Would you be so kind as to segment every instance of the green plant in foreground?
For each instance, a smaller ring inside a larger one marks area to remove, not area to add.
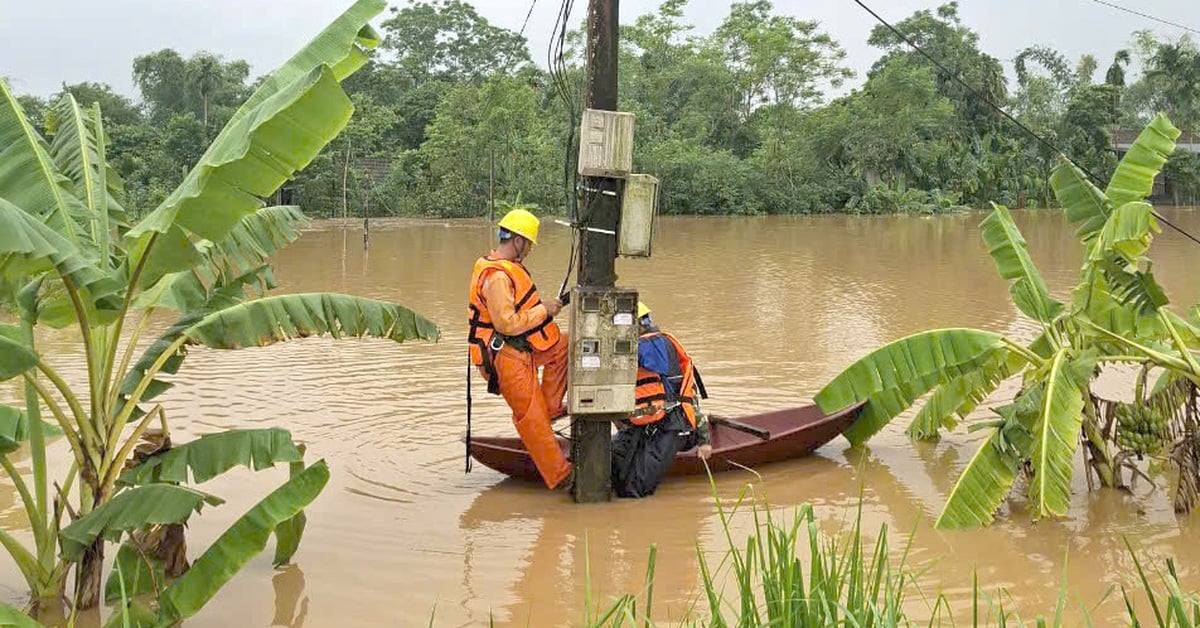
[[[99,109],[82,109],[69,94],[53,111],[50,142],[35,129],[6,85],[0,80],[0,264],[0,310],[14,315],[19,324],[0,324],[0,380],[23,379],[25,407],[0,406],[0,464],[16,488],[33,534],[32,548],[0,529],[0,541],[29,585],[33,612],[58,606],[66,593],[68,570],[75,567],[74,607],[87,609],[101,601],[105,544],[123,541],[115,557],[119,578],[110,580],[104,596],[113,601],[153,593],[158,605],[152,610],[137,604],[114,615],[114,621],[168,626],[195,613],[275,535],[275,564],[287,563],[296,550],[305,525],[303,509],[319,495],[330,475],[323,460],[305,465],[302,449],[284,429],[247,429],[208,434],[188,443],[172,443],[163,407],[154,400],[171,386],[159,377],[177,374],[190,348],[239,349],[325,333],[336,337],[437,338],[434,324],[398,305],[332,293],[263,296],[274,284],[267,258],[299,237],[304,218],[296,207],[263,207],[263,202],[341,132],[354,109],[340,82],[364,65],[379,39],[367,22],[384,9],[384,0],[359,0],[289,61],[263,80],[173,193],[138,224],[128,225],[119,181],[105,158],[107,139]],[[192,487],[240,465],[258,470],[281,463],[291,465],[291,478],[244,514],[188,567],[182,525],[205,505],[217,506],[222,500]],[[34,344],[38,326],[77,328],[87,383],[74,387]],[[47,439],[58,433],[68,442],[72,463],[55,481],[46,463]],[[178,319],[134,360],[154,312],[176,311]],[[27,481],[8,456],[27,444],[33,472]]]
[[[969,618],[957,617],[944,594],[930,600],[922,591],[917,581],[937,565],[915,566],[908,559],[916,531],[909,533],[898,558],[892,557],[887,524],[882,524],[873,542],[867,540],[862,528],[862,496],[848,533],[822,534],[812,506],[802,503],[787,520],[773,517],[769,505],[754,500],[752,484],[729,509],[713,491],[727,550],[720,564],[712,568],[697,543],[702,585],[700,599],[680,625],[723,627],[786,627],[859,626],[881,628],[922,625],[964,625],[1027,626],[1019,614],[1004,602],[1005,592],[992,596],[981,587],[976,574],[972,580]],[[1151,585],[1134,547],[1125,540],[1145,602],[1153,616],[1153,623],[1143,623],[1135,605],[1137,593],[1120,586],[1127,616],[1132,626],[1152,625],[1161,628],[1200,628],[1200,596],[1182,593],[1173,560],[1167,559],[1160,591]],[[590,578],[590,561],[585,563],[585,592],[583,625],[598,628],[652,626],[656,547],[651,545],[645,584],[638,595],[624,594],[604,608],[594,600]],[[1068,586],[1065,563],[1058,598],[1051,616],[1036,615],[1034,625],[1069,626],[1066,612]],[[748,496],[752,527],[744,543],[734,540],[732,518],[744,507]],[[1079,617],[1087,625],[1106,596],[1090,609],[1080,602]],[[731,581],[736,589],[729,595],[723,582]],[[926,620],[910,616],[919,608]]]
[[[1102,486],[1121,486],[1121,469],[1133,465],[1115,450],[1113,426],[1102,421],[1089,388],[1102,367],[1114,364],[1133,364],[1164,373],[1155,390],[1200,383],[1200,306],[1192,308],[1189,319],[1170,311],[1165,293],[1154,278],[1146,253],[1159,227],[1147,197],[1180,132],[1161,114],[1141,133],[1103,191],[1093,186],[1077,167],[1063,162],[1053,174],[1053,189],[1084,248],[1080,280],[1068,305],[1052,299],[1028,252],[1026,242],[1006,208],[998,205],[980,225],[983,239],[1001,276],[1008,281],[1015,308],[1031,319],[1041,332],[1029,343],[978,329],[940,329],[919,333],[884,346],[852,364],[819,392],[815,399],[826,412],[868,401],[861,415],[844,433],[853,445],[862,444],[927,393],[933,391],[908,428],[914,438],[936,439],[942,429],[951,429],[1006,380],[1020,378],[1020,391],[1010,404],[995,409],[996,419],[971,426],[987,435],[959,477],[936,524],[943,529],[988,524],[1020,474],[1030,470],[1028,494],[1034,519],[1066,514],[1077,446],[1084,442],[1088,474],[1096,474]],[[1180,444],[1196,453],[1191,428]],[[1200,469],[1182,465],[1185,475],[1200,475]]]

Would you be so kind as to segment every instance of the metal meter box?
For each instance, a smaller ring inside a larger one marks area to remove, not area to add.
[[[579,175],[620,178],[626,178],[632,171],[632,159],[634,114],[630,113],[590,109],[585,109],[582,116],[578,165]]]
[[[637,290],[628,288],[575,287],[570,301],[571,315],[569,333],[568,410],[573,415],[604,414],[627,414],[634,411],[637,367],[638,328],[636,322]]]
[[[649,257],[651,253],[652,232],[657,206],[659,180],[653,176],[644,174],[631,174],[626,180],[623,193],[618,244],[618,251],[621,256],[642,257]]]

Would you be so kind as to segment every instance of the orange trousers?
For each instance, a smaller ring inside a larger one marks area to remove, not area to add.
[[[551,426],[551,419],[565,413],[563,402],[567,387],[568,347],[566,334],[562,334],[558,342],[547,350],[524,353],[506,345],[496,355],[494,362],[499,382],[500,392],[513,412],[513,421],[518,433],[548,488],[554,488],[567,478],[572,467],[561,449]],[[543,367],[542,379],[539,385],[537,367]]]

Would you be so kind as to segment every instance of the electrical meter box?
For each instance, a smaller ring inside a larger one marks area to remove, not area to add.
[[[581,124],[578,169],[580,175],[616,178],[625,178],[632,172],[632,157],[634,118],[632,113],[590,109],[584,109]]]
[[[636,289],[613,288],[575,287],[570,301],[571,315],[569,332],[568,409],[572,415],[607,414],[627,414],[635,411],[635,391],[637,372],[638,329],[636,319],[638,296]]]
[[[649,257],[651,253],[652,234],[654,219],[656,214],[659,182],[654,176],[642,174],[631,174],[626,180],[623,192],[618,243],[619,255],[633,257]]]

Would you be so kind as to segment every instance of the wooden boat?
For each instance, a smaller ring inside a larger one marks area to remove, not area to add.
[[[736,420],[712,417],[712,454],[708,465],[714,473],[746,467],[752,468],[768,463],[805,456],[840,435],[857,417],[862,404],[825,415],[816,404],[741,417]],[[490,468],[517,479],[540,482],[540,477],[533,462],[520,439],[516,437],[498,437],[472,436],[470,453],[475,460]],[[694,450],[678,453],[669,473],[670,476],[703,475],[706,469]],[[559,439],[565,453],[570,444],[564,439]]]

